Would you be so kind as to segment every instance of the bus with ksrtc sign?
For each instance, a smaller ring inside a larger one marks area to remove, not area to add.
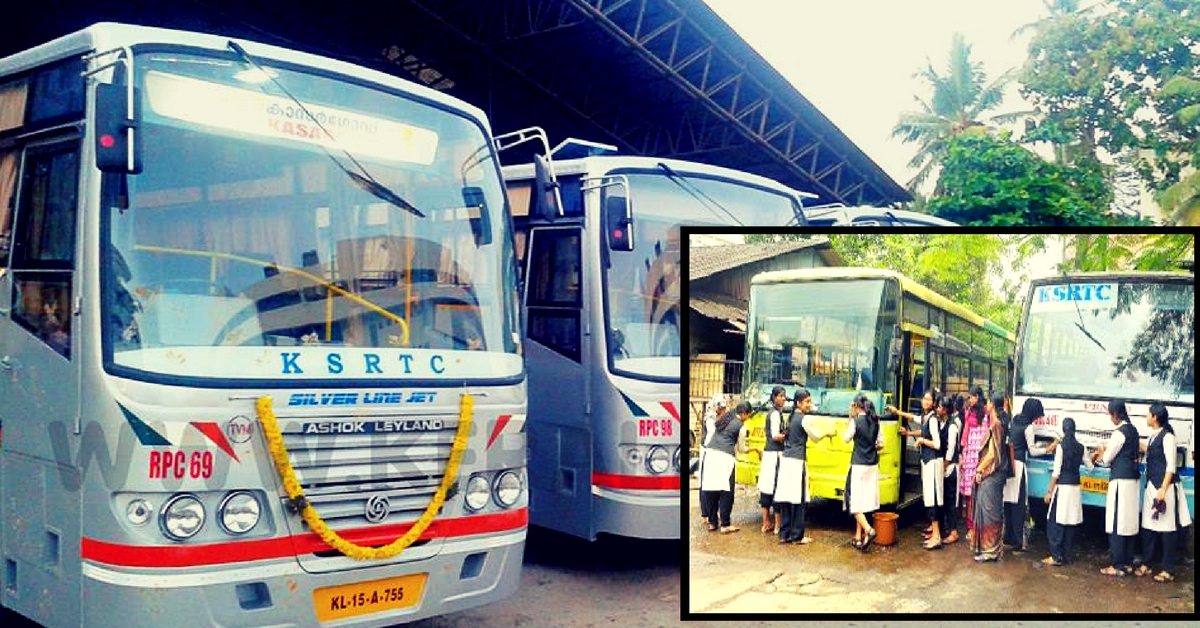
[[[504,168],[524,272],[523,287],[530,403],[528,421],[531,523],[591,540],[600,533],[652,539],[677,539],[680,535],[680,465],[684,426],[681,417],[680,225],[804,224],[800,193],[768,179],[730,169],[676,160],[607,154],[566,156],[572,143],[565,142],[552,152],[556,159]],[[538,175],[549,167],[550,177]]]
[[[0,60],[0,453],[0,601],[7,608],[48,627],[200,625],[389,625],[485,604],[511,595],[517,587],[527,524],[524,417],[526,402],[512,233],[496,150],[483,112],[445,95],[393,76],[316,56],[219,36],[102,23]]]
[[[1107,440],[1115,427],[1108,414],[1109,400],[1124,400],[1132,424],[1144,440],[1151,433],[1145,419],[1151,403],[1164,403],[1176,436],[1176,472],[1194,517],[1194,274],[1161,272],[1111,272],[1072,274],[1033,280],[1024,306],[1015,373],[1014,408],[1022,408],[1025,399],[1036,396],[1043,404],[1045,416],[1034,424],[1036,440],[1049,441],[1061,437],[1061,421],[1069,416],[1075,420],[1077,440],[1089,451]],[[1099,466],[1080,469],[1083,504],[1104,508],[1109,478],[1109,468]],[[1042,497],[1048,488],[1054,455],[1029,457],[1029,493],[1032,499]]]

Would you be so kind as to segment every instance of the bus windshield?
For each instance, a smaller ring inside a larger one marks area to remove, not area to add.
[[[502,185],[485,129],[465,116],[365,85],[278,65],[255,68],[232,58],[157,52],[138,55],[135,63],[141,106],[142,172],[121,181],[119,175],[106,175],[103,262],[105,357],[110,368],[179,376],[235,378],[324,377],[511,377],[521,373],[517,334],[514,267]],[[470,361],[453,355],[466,351],[480,352]]]
[[[1017,375],[1017,394],[1053,396],[1121,398],[1136,401],[1194,401],[1194,289],[1192,283],[1100,282],[1088,283],[1036,285],[1033,291],[1022,341],[1022,357]]]
[[[860,391],[868,393],[882,412],[880,401],[888,387],[886,373],[889,341],[896,321],[895,297],[887,298],[888,282],[882,279],[855,281],[819,281],[752,285],[748,317],[746,361],[743,398],[754,404],[766,403],[772,386],[783,385],[790,400],[797,386],[805,386],[813,395],[815,413],[839,416],[845,413],[852,398]]]
[[[634,205],[634,251],[611,251],[606,280],[607,290],[608,342],[612,371],[627,375],[679,381],[680,333],[680,224],[721,225],[739,223],[782,226],[794,219],[796,204],[793,198],[782,193],[729,181],[664,171],[653,173],[627,173]]]

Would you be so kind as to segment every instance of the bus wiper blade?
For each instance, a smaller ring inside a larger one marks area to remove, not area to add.
[[[1076,325],[1081,331],[1083,333],[1103,350],[1106,351],[1105,347],[1093,336],[1079,323],[1075,323]]]
[[[343,168],[343,172],[363,190],[379,198],[411,213],[422,218],[426,217],[423,213],[410,203],[396,194],[390,189],[374,180],[355,173],[347,169]]]
[[[359,173],[352,172],[323,145],[317,144],[336,166],[363,190],[383,200],[420,217],[426,217],[416,207],[382,184],[372,177],[369,172],[349,151],[344,148],[328,130],[274,75],[263,68],[236,42],[228,40],[228,47],[241,57],[244,61],[266,76],[280,90],[338,147],[349,161],[355,166]]]
[[[710,197],[685,178],[663,162],[660,162],[656,165],[665,172],[670,180],[694,198],[698,200],[712,211],[714,207],[722,212],[729,217],[732,221],[740,226],[745,226],[734,214],[718,202]]]
[[[1078,302],[1072,299],[1080,322],[1075,323],[1082,333],[1100,347],[1102,350],[1107,351],[1103,345],[1084,328],[1081,311],[1079,308]]]

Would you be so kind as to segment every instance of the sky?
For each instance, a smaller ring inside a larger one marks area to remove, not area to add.
[[[935,70],[944,73],[953,33],[960,31],[971,48],[971,59],[981,62],[990,80],[1025,61],[1028,35],[1015,40],[1010,35],[1021,26],[1041,19],[1047,14],[1041,0],[845,0],[819,2],[815,0],[703,0],[787,80],[900,185],[906,185],[915,171],[906,166],[916,151],[916,144],[905,144],[889,135],[902,112],[919,110],[914,95],[930,96],[929,85],[913,76],[931,61]],[[998,113],[1028,109],[1014,89]]]

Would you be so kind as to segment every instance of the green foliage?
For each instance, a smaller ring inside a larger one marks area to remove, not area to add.
[[[947,141],[959,133],[990,123],[1004,123],[1021,114],[985,115],[1001,104],[1004,90],[1014,76],[1007,72],[990,83],[982,64],[970,59],[971,46],[964,41],[961,34],[955,33],[944,74],[935,69],[931,63],[915,75],[928,83],[931,89],[931,97],[927,100],[917,97],[919,110],[903,112],[891,135],[905,142],[918,144],[918,150],[908,165],[919,170],[907,186],[913,191],[933,173],[945,153]]]
[[[1045,161],[1030,151],[1014,143],[1005,136],[965,135],[950,140],[939,186],[945,193],[930,200],[927,207],[933,214],[964,225],[991,226],[1105,226],[1113,220],[1103,213],[1111,200],[1111,193],[1103,178],[1103,167],[1092,160],[1067,168]]]
[[[1082,11],[1068,3],[1035,27],[1028,58],[1020,77],[1023,95],[1034,104],[1041,120],[1036,128],[1025,139],[1057,143],[1062,164],[1097,158],[1098,147],[1113,155],[1127,153],[1136,155],[1139,175],[1155,189],[1163,190],[1180,181],[1186,166],[1200,163],[1197,153],[1197,119],[1200,115],[1200,100],[1196,100],[1196,68],[1200,66],[1200,5],[1194,0],[1107,0]]]
[[[1169,234],[1094,234],[1069,236],[1069,252],[1060,268],[1064,272],[1073,271],[1094,272],[1132,269],[1144,271],[1177,270],[1176,262],[1184,258],[1194,247],[1194,235],[1173,233]]]
[[[1007,329],[1015,330],[1021,313],[1020,301],[1028,287],[1028,275],[1021,272],[1027,261],[1051,248],[1063,247],[1064,257],[1058,271],[1176,270],[1178,261],[1189,256],[1194,247],[1194,236],[1187,234],[1074,234],[1070,235],[1030,234],[1011,235],[958,233],[903,234],[882,229],[862,234],[767,234],[746,235],[747,242],[777,241],[826,236],[847,266],[891,269],[901,273]]]

